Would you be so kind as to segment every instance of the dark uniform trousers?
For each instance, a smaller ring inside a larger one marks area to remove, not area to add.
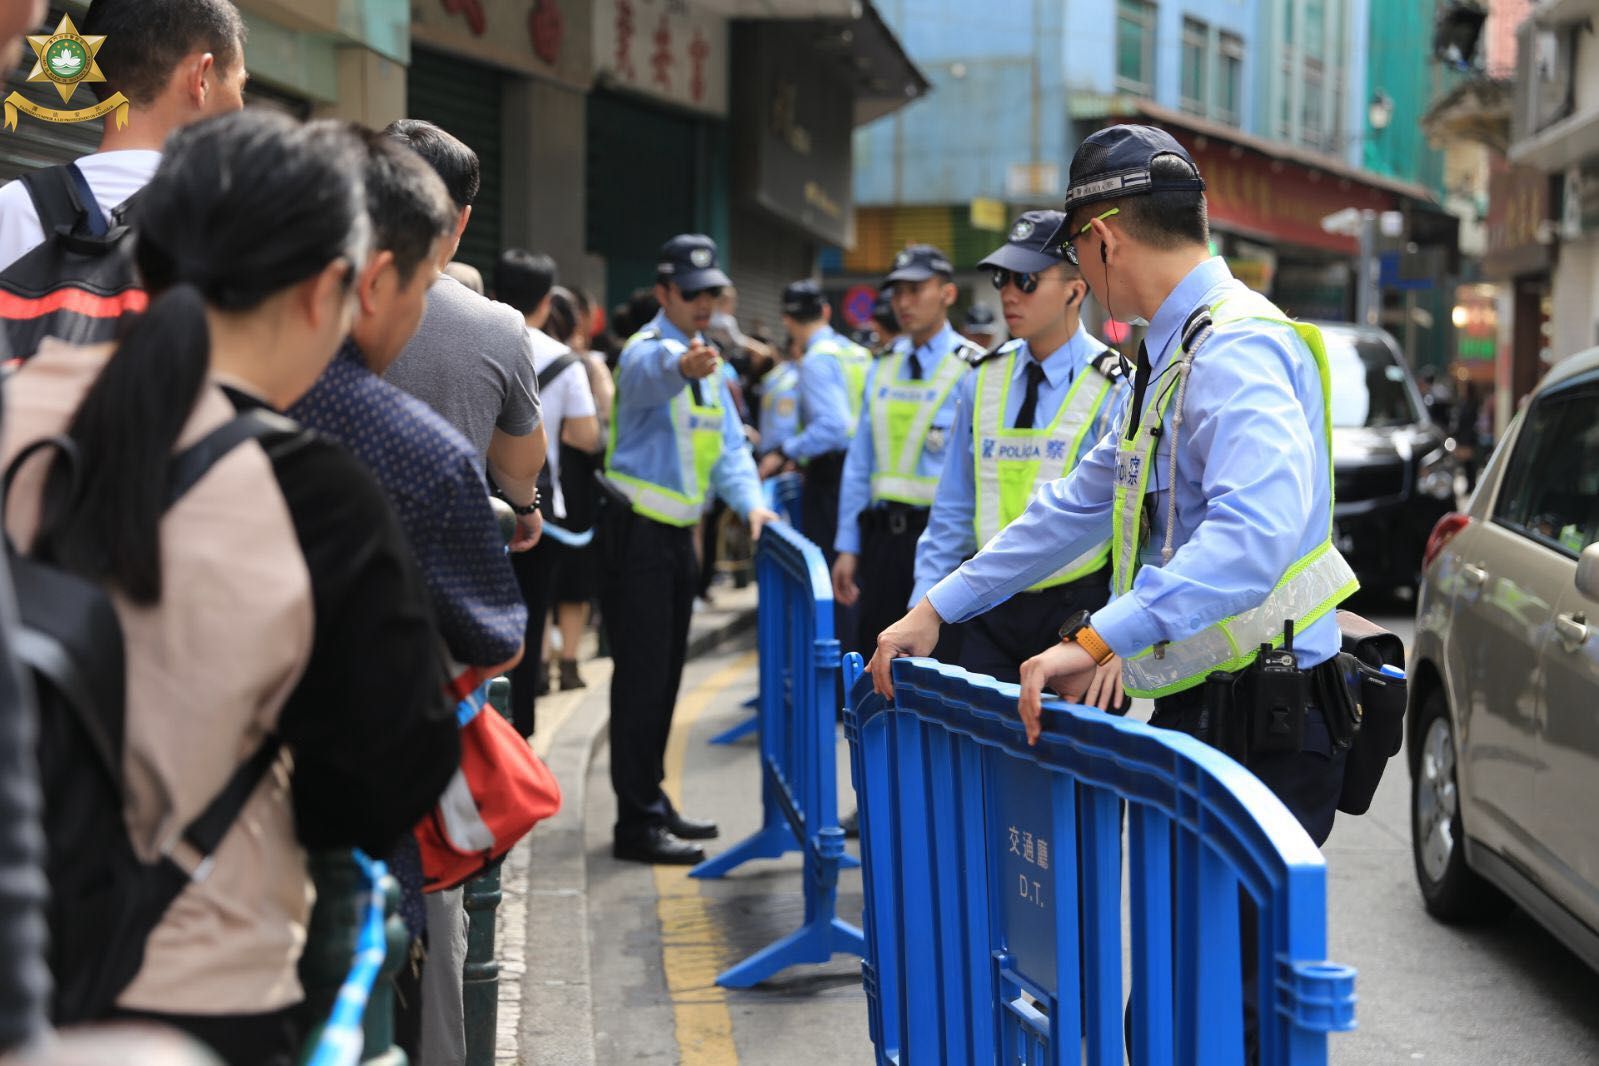
[[[596,541],[601,572],[600,602],[613,663],[610,699],[611,778],[618,805],[616,836],[623,837],[665,823],[672,806],[660,787],[664,777],[664,756],[684,665],[697,578],[693,528],[676,528],[638,515],[624,504],[609,496],[602,501]]]
[[[867,508],[860,516],[861,550],[857,563],[856,580],[860,589],[858,647],[868,657],[875,651],[879,634],[904,616],[909,611],[909,600],[916,587],[914,575],[916,544],[928,521],[929,509],[891,503]],[[932,657],[943,662],[957,662],[963,627],[950,625],[944,627]]]
[[[1331,833],[1343,781],[1347,751],[1334,752],[1323,709],[1350,696],[1335,657],[1308,670],[1308,698],[1302,751],[1247,755],[1243,762],[1287,807],[1319,848]],[[1242,966],[1246,1063],[1257,1063],[1259,1039],[1257,1010],[1258,968],[1257,910],[1241,887],[1239,900],[1240,948]],[[1176,730],[1204,739],[1200,722],[1206,704],[1205,684],[1158,700],[1150,724]],[[1247,670],[1235,687],[1238,711],[1248,706]]]
[[[1111,571],[1108,566],[1086,577],[1039,591],[1020,593],[1004,603],[964,623],[957,664],[972,673],[983,674],[1004,682],[1020,683],[1019,667],[1023,662],[1058,643],[1060,627],[1078,610],[1096,611],[1109,601]]]
[[[543,657],[543,640],[550,603],[556,554],[549,538],[542,538],[531,550],[510,554],[510,561],[527,609],[523,658],[506,674],[510,683],[512,720],[516,730],[525,737],[531,737],[535,727],[537,692],[540,675],[547,669]]]

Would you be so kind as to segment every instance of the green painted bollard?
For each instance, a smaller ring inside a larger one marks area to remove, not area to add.
[[[302,1009],[311,1026],[311,1037],[306,1044],[306,1054],[315,1048],[341,986],[352,965],[366,899],[361,872],[348,851],[332,850],[312,853],[307,862],[318,895],[311,916],[299,970],[306,997]],[[399,888],[393,877],[384,877],[386,954],[363,1017],[364,1036],[362,1062],[379,1066],[408,1066],[405,1054],[393,1044],[394,1001],[393,980],[405,958],[409,939],[398,913]]]
[[[467,883],[464,890],[464,908],[469,918],[467,952],[463,970],[463,1001],[465,1020],[466,1066],[493,1066],[496,1057],[499,969],[495,954],[496,910],[501,900],[500,866],[497,862],[483,874]],[[488,702],[497,711],[509,719],[509,681],[502,677],[489,682]]]

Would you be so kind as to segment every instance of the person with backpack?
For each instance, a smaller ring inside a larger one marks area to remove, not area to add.
[[[209,120],[176,133],[135,210],[138,267],[153,300],[115,347],[49,343],[6,382],[0,457],[10,472],[6,524],[15,557],[45,579],[102,592],[100,601],[21,595],[23,611],[69,640],[94,623],[85,670],[52,688],[48,670],[33,669],[55,730],[41,740],[52,889],[52,955],[59,1021],[125,1016],[166,1023],[196,1036],[234,1066],[296,1062],[303,1036],[297,968],[311,898],[303,849],[356,847],[383,855],[431,809],[459,764],[459,739],[425,587],[383,492],[347,450],[281,416],[322,374],[351,327],[352,285],[365,266],[371,234],[358,178],[363,161],[344,127],[252,111]],[[86,810],[90,796],[125,796],[125,809]]]
[[[45,335],[87,344],[114,339],[122,319],[143,309],[146,299],[126,251],[125,205],[153,177],[169,134],[189,123],[243,108],[245,26],[231,0],[93,0],[80,28],[82,33],[106,38],[95,57],[107,80],[85,84],[104,99],[119,91],[129,100],[126,124],[107,118],[99,150],[68,164],[33,171],[0,188],[0,312],[15,356],[27,358]],[[60,309],[60,289],[74,290],[73,309]]]
[[[541,477],[540,497],[546,512],[543,539],[530,551],[515,558],[513,563],[529,610],[525,638],[529,653],[511,674],[513,721],[526,737],[533,735],[536,697],[549,692],[548,667],[542,656],[547,616],[552,603],[556,566],[562,561],[564,541],[581,539],[568,530],[557,528],[568,519],[561,469],[563,447],[592,455],[600,446],[596,407],[582,355],[544,331],[550,320],[557,267],[551,256],[510,248],[501,254],[494,271],[494,296],[523,314],[533,354],[533,365],[544,421],[550,435],[545,472]]]

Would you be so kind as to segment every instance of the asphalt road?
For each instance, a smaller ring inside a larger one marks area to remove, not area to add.
[[[1471,928],[1445,927],[1426,915],[1417,890],[1411,855],[1409,774],[1402,754],[1391,762],[1371,810],[1362,817],[1341,816],[1325,849],[1329,867],[1329,955],[1358,969],[1359,1030],[1330,1040],[1332,1062],[1341,1066],[1419,1062],[1434,1064],[1599,1064],[1599,977],[1520,910],[1502,922]],[[1411,641],[1414,629],[1410,603],[1366,597],[1350,606]]]

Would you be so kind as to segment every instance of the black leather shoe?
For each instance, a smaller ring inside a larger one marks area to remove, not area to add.
[[[653,826],[637,834],[613,839],[613,857],[619,860],[664,865],[694,865],[703,861],[705,857],[702,847],[677,838],[663,826]]]
[[[682,840],[698,840],[713,839],[719,836],[719,828],[714,821],[687,818],[675,811],[670,811],[667,817],[667,827],[673,835]]]

